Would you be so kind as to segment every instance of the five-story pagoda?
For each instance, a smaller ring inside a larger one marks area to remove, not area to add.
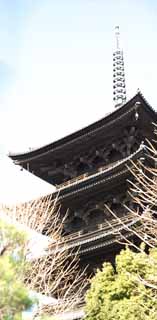
[[[115,110],[100,120],[78,131],[48,145],[42,147],[22,154],[9,154],[15,164],[19,165],[46,181],[56,186],[56,191],[52,197],[58,196],[58,200],[61,204],[61,217],[67,214],[63,229],[64,240],[67,241],[68,246],[76,248],[80,247],[80,256],[82,264],[89,264],[92,270],[100,264],[104,260],[111,260],[119,250],[121,246],[119,243],[123,234],[127,237],[131,236],[120,222],[115,219],[110,212],[114,212],[126,224],[133,225],[136,221],[125,207],[133,208],[134,204],[128,194],[128,179],[131,179],[131,174],[129,168],[131,165],[131,160],[135,161],[141,158],[146,160],[147,156],[144,147],[146,139],[150,140],[154,137],[152,122],[156,122],[157,118],[156,113],[148,103],[139,91],[131,100],[126,102],[126,94],[123,52],[119,46],[119,28],[116,26],[116,40],[117,46],[113,56],[113,83]]]

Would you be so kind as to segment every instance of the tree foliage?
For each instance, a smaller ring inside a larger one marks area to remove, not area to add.
[[[26,240],[24,234],[18,231],[12,226],[5,222],[0,219],[0,319],[9,320],[18,320],[22,319],[22,311],[27,309],[32,305],[32,301],[29,297],[28,292],[24,284],[24,278],[23,280],[25,269],[27,268],[27,264],[25,260],[24,249]]]
[[[46,196],[38,199],[11,207],[3,206],[2,210],[6,218],[13,223],[16,221],[21,230],[25,230],[28,236],[27,247],[27,257],[29,260],[29,266],[24,273],[26,287],[32,292],[37,292],[37,300],[39,295],[46,296],[48,302],[44,301],[44,299],[39,299],[38,307],[36,312],[35,317],[49,316],[53,317],[72,310],[81,302],[87,283],[86,274],[86,270],[79,270],[79,261],[78,252],[65,242],[65,238],[62,236],[64,223],[66,216],[61,218],[60,211],[60,205],[57,201],[57,198],[52,200],[51,196]]]
[[[91,281],[91,287],[87,293],[86,298],[86,306],[85,311],[86,315],[85,320],[135,320],[147,320],[145,319],[153,320],[157,319],[157,301],[156,297],[157,291],[156,283],[157,277],[157,250],[152,248],[148,256],[144,251],[138,252],[134,252],[127,248],[126,250],[122,250],[120,254],[116,258],[116,263],[115,270],[110,263],[104,263],[102,270],[98,270],[95,276]]]

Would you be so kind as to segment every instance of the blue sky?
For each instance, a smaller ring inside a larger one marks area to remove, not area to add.
[[[0,153],[11,151],[21,151],[26,150],[30,147],[34,148],[53,141],[86,125],[100,118],[113,109],[112,96],[112,54],[114,46],[114,26],[119,24],[121,33],[121,40],[124,51],[127,91],[128,99],[135,94],[139,87],[153,107],[157,107],[156,84],[157,64],[156,66],[157,48],[156,38],[157,30],[157,1],[111,0],[43,0],[17,0],[0,0],[0,117],[1,121],[0,132],[1,139],[0,144]]]

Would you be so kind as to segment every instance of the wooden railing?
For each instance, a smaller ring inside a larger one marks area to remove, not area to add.
[[[56,188],[59,189],[70,185],[77,182],[82,180],[82,181],[86,178],[94,174],[104,171],[106,169],[107,169],[117,163],[117,161],[104,166],[99,167],[101,168],[96,169],[91,172],[88,172],[78,176],[74,178],[62,183],[63,184],[56,185]]]
[[[110,220],[110,221],[97,225],[94,231],[89,231],[81,230],[79,231],[66,236],[62,237],[62,239],[57,245],[57,250],[61,250],[64,248],[69,249],[67,248],[72,248],[77,247],[89,242],[100,238],[103,237],[105,242],[112,242],[117,241],[118,237],[121,239],[120,235],[123,230],[127,232],[126,238],[127,237],[132,235],[131,226],[136,225],[136,229],[137,231],[139,227],[140,229],[140,224],[138,227],[137,222],[140,221],[140,217],[136,216],[132,214],[129,214],[125,216],[120,218]],[[55,250],[56,250],[56,243],[53,244],[55,245],[50,247],[52,251],[54,246]]]
[[[105,231],[106,232],[110,230],[114,229],[114,228],[119,226],[130,222],[134,220],[135,218],[135,216],[131,214],[129,214],[125,216],[118,219],[113,219],[109,221],[103,223],[96,226],[95,230],[91,231],[87,229],[81,230],[66,236],[65,236],[62,238],[64,242],[68,242],[72,240],[85,238],[93,235],[96,234],[101,231]]]
[[[62,187],[68,186],[78,181],[83,180],[90,174],[86,173],[84,174],[83,174],[75,178],[69,180],[61,184],[56,186],[57,189],[64,188]]]

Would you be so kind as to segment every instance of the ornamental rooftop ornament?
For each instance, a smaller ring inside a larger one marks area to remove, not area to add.
[[[120,37],[119,26],[116,26],[115,28],[116,48],[113,54],[113,98],[115,106],[115,107],[119,107],[125,103],[126,101],[126,90],[125,79],[124,64],[123,51],[120,47]]]

